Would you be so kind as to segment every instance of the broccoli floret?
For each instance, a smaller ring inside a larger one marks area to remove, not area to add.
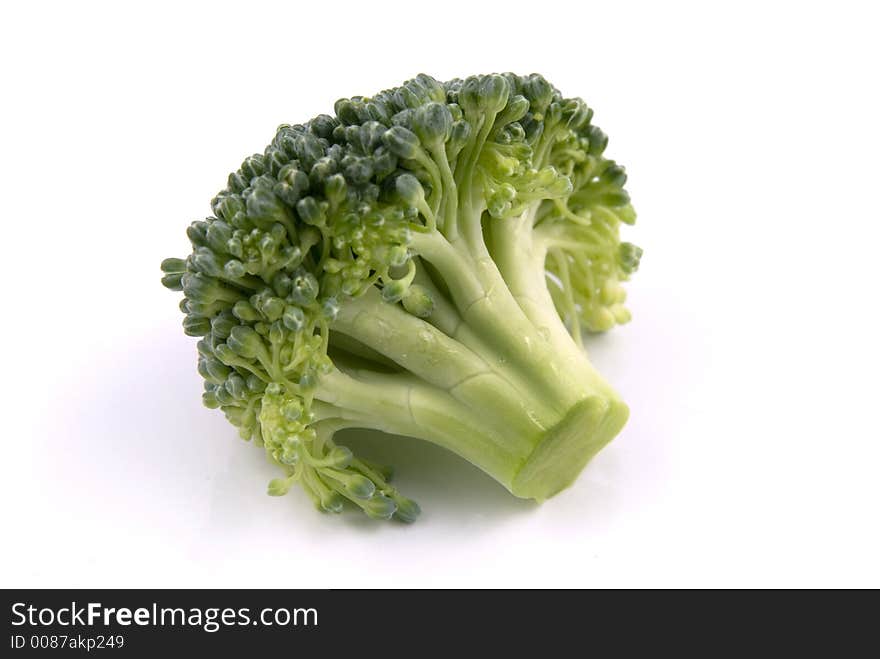
[[[205,381],[204,404],[222,410],[246,440],[254,440],[284,473],[269,484],[269,494],[282,495],[297,482],[323,511],[339,512],[347,499],[373,517],[414,521],[420,508],[389,485],[389,471],[358,458],[333,440],[340,428],[361,427],[424,439],[454,451],[499,481],[516,496],[544,500],[568,486],[592,456],[622,429],[629,410],[591,365],[581,347],[583,331],[600,332],[629,320],[621,284],[637,269],[642,250],[619,239],[620,223],[632,224],[636,217],[626,192],[624,168],[603,156],[608,138],[591,123],[592,112],[581,99],[566,99],[540,75],[519,76],[507,73],[441,82],[423,74],[395,89],[337,101],[334,116],[321,115],[304,124],[282,125],[265,151],[247,158],[212,202],[213,215],[188,227],[192,255],[162,262],[164,286],[183,292],[184,331],[198,341],[198,369]]]

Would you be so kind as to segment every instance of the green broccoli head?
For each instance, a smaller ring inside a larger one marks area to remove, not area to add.
[[[281,495],[298,482],[322,510],[337,512],[348,499],[373,517],[414,521],[420,508],[389,485],[387,470],[359,459],[333,439],[345,427],[366,427],[426,439],[459,453],[521,496],[545,499],[569,484],[592,455],[621,429],[628,411],[579,350],[583,330],[603,331],[628,320],[621,283],[637,269],[642,250],[619,239],[619,225],[634,223],[622,167],[603,156],[608,138],[591,123],[592,111],[579,99],[566,99],[541,76],[481,75],[442,84],[425,74],[374,96],[337,100],[334,116],[321,115],[304,124],[282,125],[265,151],[247,158],[212,202],[213,215],[187,228],[193,251],[187,258],[163,261],[163,285],[183,293],[184,332],[200,339],[198,368],[205,381],[204,404],[223,411],[245,439],[257,441],[284,473],[269,485],[270,494]]]

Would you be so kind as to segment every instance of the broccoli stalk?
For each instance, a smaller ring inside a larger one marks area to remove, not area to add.
[[[569,485],[593,455],[621,430],[629,410],[588,361],[581,344],[583,331],[604,331],[629,319],[621,284],[637,267],[642,250],[619,240],[620,224],[634,222],[622,168],[602,156],[608,139],[590,123],[593,114],[580,99],[565,99],[541,77],[503,74],[440,83],[424,75],[373,97],[338,100],[335,117],[322,115],[303,125],[281,126],[266,152],[248,158],[212,203],[214,215],[187,230],[194,249],[190,257],[163,261],[164,285],[184,292],[185,333],[199,337],[199,371],[205,379],[204,404],[222,409],[244,439],[254,439],[284,472],[269,484],[269,494],[281,495],[298,482],[322,510],[338,512],[348,499],[373,517],[414,521],[420,508],[389,485],[389,471],[360,459],[334,441],[335,432],[348,427],[373,428],[438,444],[469,460],[519,496],[543,501]]]

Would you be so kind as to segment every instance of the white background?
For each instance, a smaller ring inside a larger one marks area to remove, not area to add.
[[[416,3],[293,3],[189,3],[8,3],[0,10],[2,245],[3,454],[0,463],[0,586],[216,586],[303,587],[380,586],[880,586],[880,452],[877,270],[880,168],[877,21],[868,3]],[[343,96],[374,93],[423,71],[440,79],[503,70],[542,72],[566,94],[585,98],[611,139],[608,154],[627,166],[640,223],[625,235],[645,248],[643,267],[629,287],[633,323],[590,343],[591,357],[629,402],[633,416],[621,435],[593,461],[573,487],[541,507],[517,500],[462,460],[428,446],[373,436],[356,442],[366,453],[396,465],[400,488],[422,503],[424,516],[413,526],[317,514],[301,492],[270,499],[264,485],[275,474],[259,450],[242,442],[218,412],[201,408],[194,341],[182,334],[176,296],[159,286],[159,260],[187,253],[185,226],[210,212],[208,202],[245,155],[262,149],[279,123],[307,120]]]

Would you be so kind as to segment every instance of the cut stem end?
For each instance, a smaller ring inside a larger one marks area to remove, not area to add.
[[[509,489],[515,496],[543,501],[553,496],[570,485],[590,460],[618,434],[628,419],[629,409],[624,403],[616,399],[597,396],[591,396],[574,407],[559,424],[549,430],[515,476]]]

